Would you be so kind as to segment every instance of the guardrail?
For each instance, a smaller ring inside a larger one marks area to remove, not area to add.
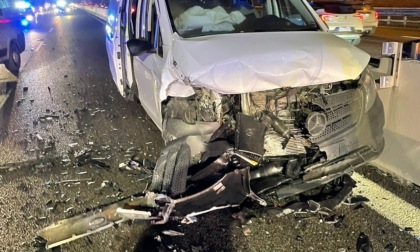
[[[103,8],[91,6],[79,4],[76,4],[77,8],[82,9],[101,19],[102,20],[106,21],[107,19],[107,14],[108,10],[107,8]]]
[[[373,8],[379,13],[379,17],[380,17],[379,21],[386,24],[386,25],[390,25],[392,23],[402,24],[403,26],[420,24],[420,8],[396,8],[378,7]]]

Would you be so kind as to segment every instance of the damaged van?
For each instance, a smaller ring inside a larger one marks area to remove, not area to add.
[[[305,0],[199,0],[112,0],[109,7],[106,44],[112,76],[121,94],[128,99],[139,101],[147,113],[161,131],[166,145],[156,164],[148,193],[113,205],[101,212],[87,214],[62,221],[41,231],[40,235],[46,239],[60,226],[69,226],[68,234],[49,242],[49,247],[62,244],[66,236],[70,241],[128,219],[149,220],[156,224],[166,223],[170,218],[192,222],[196,216],[213,210],[240,205],[247,199],[263,206],[270,205],[269,197],[273,195],[278,199],[289,197],[329,184],[339,183],[342,191],[338,192],[334,202],[341,202],[350,193],[353,182],[350,177],[353,170],[379,155],[384,147],[383,133],[384,115],[382,103],[377,95],[375,82],[368,68],[369,55],[330,33],[314,11]],[[76,222],[85,227],[71,230]],[[334,207],[333,202],[324,202],[326,207]]]

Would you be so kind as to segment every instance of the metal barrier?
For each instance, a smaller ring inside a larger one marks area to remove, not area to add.
[[[417,25],[415,24],[420,24],[420,19],[413,19],[420,17],[420,8],[394,8],[378,7],[373,8],[378,12],[380,17],[379,21],[385,23],[386,25],[390,25],[392,23],[403,24],[401,25],[406,26],[412,24]],[[382,17],[386,17],[386,19],[384,18]]]

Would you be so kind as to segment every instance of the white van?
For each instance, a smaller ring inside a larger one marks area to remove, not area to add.
[[[384,145],[382,128],[384,123],[383,106],[377,94],[375,82],[368,69],[369,55],[330,33],[318,16],[305,0],[223,0],[211,1],[175,0],[111,0],[108,14],[106,46],[113,78],[121,94],[130,99],[138,99],[147,113],[161,131],[166,145],[155,167],[151,190],[160,195],[155,200],[160,213],[152,218],[162,218],[158,223],[165,223],[169,218],[197,215],[208,211],[241,204],[247,197],[256,200],[262,205],[267,205],[266,197],[275,194],[277,198],[284,198],[329,184],[340,185],[347,189],[353,185],[349,176],[353,170],[379,155]],[[338,194],[335,203],[341,202],[351,190]]]
[[[150,117],[161,131],[166,144],[155,166],[150,187],[147,192],[123,199],[102,209],[59,221],[41,230],[37,241],[48,249],[100,231],[131,219],[150,221],[155,224],[162,224],[171,219],[189,223],[197,220],[195,216],[218,209],[241,205],[246,199],[256,201],[262,206],[279,205],[279,199],[304,193],[308,196],[318,195],[319,201],[296,202],[286,212],[307,210],[313,213],[321,209],[332,209],[347,198],[355,184],[350,176],[353,170],[379,155],[384,147],[383,133],[384,115],[382,103],[377,95],[375,81],[368,69],[369,56],[345,41],[328,32],[320,19],[305,0],[254,0],[250,2],[235,0],[202,1],[188,0],[111,0],[109,7],[106,42],[112,76],[121,94],[130,99],[138,99]]]

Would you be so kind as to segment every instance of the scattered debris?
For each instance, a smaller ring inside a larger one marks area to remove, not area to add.
[[[343,215],[338,216],[334,215],[330,216],[326,216],[328,217],[324,218],[324,222],[328,224],[332,224],[337,228],[342,228],[344,226],[343,221],[345,216]]]
[[[178,232],[179,231],[169,230],[164,230],[163,232],[162,230],[162,234],[169,236],[184,236],[184,233]]]
[[[111,182],[108,180],[104,180],[101,184],[101,188],[110,187],[112,186],[112,182]]]
[[[187,216],[183,219],[182,219],[181,223],[186,224],[190,224],[198,222],[198,218],[195,216]]]
[[[405,228],[400,228],[400,231],[409,232],[410,232],[414,231],[412,227],[403,227]]]
[[[245,226],[242,230],[243,234],[246,236],[252,235],[251,234],[251,229],[250,228]]]
[[[298,241],[304,242],[303,241],[303,237],[302,237],[299,235],[297,235],[295,239]]]
[[[110,165],[109,165],[104,162],[100,161],[101,160],[103,159],[101,158],[102,159],[97,158],[93,158],[90,160],[90,164],[91,163],[95,166],[101,168],[109,169],[111,168]]]
[[[71,207],[69,207],[63,211],[65,212],[63,213],[67,213],[73,210],[75,208]]]
[[[68,145],[70,148],[73,148],[77,146],[79,144],[77,143],[72,143]]]
[[[74,183],[79,183],[85,181],[92,181],[92,178],[87,178],[83,179],[72,179],[57,181],[48,181],[44,183],[45,185],[49,186],[53,184],[57,184]]]
[[[395,251],[396,247],[393,243],[389,243],[384,247],[387,252],[391,252]]]
[[[368,236],[362,232],[361,232],[358,237],[356,246],[357,252],[373,252],[373,247],[371,242]]]

